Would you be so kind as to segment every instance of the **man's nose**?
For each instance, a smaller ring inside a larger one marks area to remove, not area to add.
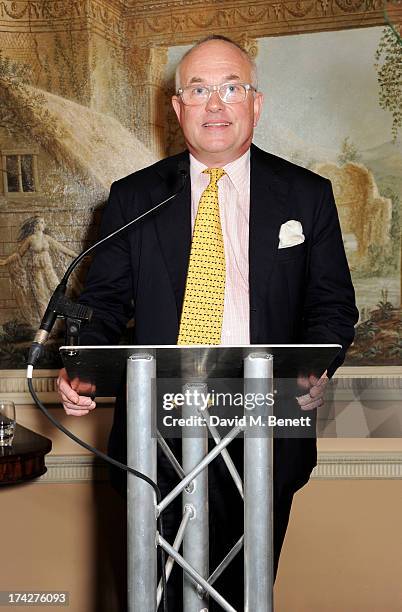
[[[220,98],[218,92],[219,91],[212,91],[209,99],[206,105],[206,110],[209,110],[215,112],[222,109],[224,104]]]

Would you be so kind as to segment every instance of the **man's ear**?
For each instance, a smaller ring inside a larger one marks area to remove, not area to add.
[[[181,104],[179,96],[173,95],[171,100],[173,108],[177,117],[179,124],[181,123]]]
[[[257,91],[254,95],[254,124],[253,122],[254,127],[256,127],[258,123],[261,114],[263,103],[264,97],[262,93]]]

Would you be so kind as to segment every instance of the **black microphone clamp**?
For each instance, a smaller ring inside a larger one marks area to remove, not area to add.
[[[93,312],[90,307],[74,302],[65,295],[66,286],[64,283],[60,283],[53,293],[41,322],[40,327],[36,333],[29,352],[28,361],[28,365],[34,366],[41,356],[43,352],[44,345],[48,339],[55,322],[57,318],[61,318],[75,321],[79,329],[82,322],[90,321]]]

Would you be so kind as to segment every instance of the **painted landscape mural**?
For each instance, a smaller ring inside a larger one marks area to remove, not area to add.
[[[182,148],[180,132],[169,108],[174,66],[187,45],[146,48],[124,47],[118,24],[106,36],[73,29],[74,19],[67,14],[63,29],[25,32],[0,29],[0,369],[24,368],[28,346],[51,293],[72,257],[95,239],[100,213],[112,181]],[[254,138],[257,145],[329,177],[333,186],[360,314],[355,343],[349,352],[348,365],[400,365],[402,361],[401,272],[401,206],[402,196],[401,99],[402,47],[388,27],[368,27],[364,28],[254,39],[248,47],[257,60],[261,90],[266,94],[265,111]],[[51,338],[42,367],[58,367],[57,351],[62,330],[60,325]],[[85,278],[85,264],[70,284],[72,295],[77,295]],[[399,81],[399,86],[389,86],[390,80]]]

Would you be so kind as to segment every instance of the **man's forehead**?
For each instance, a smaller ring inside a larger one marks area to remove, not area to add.
[[[231,44],[220,41],[208,41],[195,48],[184,59],[181,66],[181,74],[190,82],[201,82],[198,80],[206,80],[210,74],[219,72],[221,77],[230,80],[241,79],[251,72],[251,66],[245,55],[238,48]]]

